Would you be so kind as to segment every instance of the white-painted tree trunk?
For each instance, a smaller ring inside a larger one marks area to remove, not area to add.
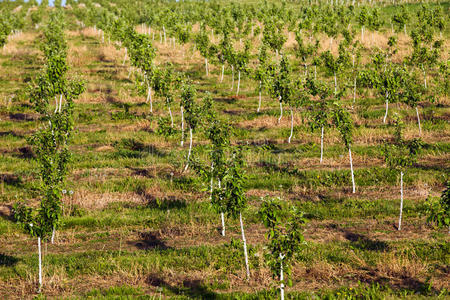
[[[238,74],[238,80],[237,89],[236,96],[238,96],[240,88],[240,76],[241,74],[239,69]]]
[[[336,96],[337,92],[337,79],[336,72],[334,72],[334,93]]]
[[[125,48],[125,53],[124,58],[122,64],[122,66],[124,66],[126,61],[127,55],[127,48]]]
[[[54,241],[56,230],[54,225],[53,227],[51,239],[51,244],[54,244]]]
[[[234,66],[233,65],[231,66],[232,70],[232,81],[231,90],[235,89],[234,88]]]
[[[354,78],[354,83],[353,98],[353,102],[355,105],[356,99],[356,75]]]
[[[321,164],[323,161],[323,152],[324,136],[324,126],[322,126],[321,129],[321,147],[320,162]]]
[[[206,76],[209,76],[208,63],[208,61],[206,57],[205,60],[205,66]]]
[[[419,135],[423,134],[422,133],[421,128],[420,117],[417,105],[416,108],[416,112],[418,123],[419,131]]]
[[[180,144],[183,148],[184,142],[184,111],[183,106],[180,106],[181,116],[181,142]]]
[[[316,81],[317,77],[317,67],[318,66],[314,65],[314,78]]]
[[[425,69],[424,68],[422,63],[422,68],[424,79],[424,88],[427,89],[427,81]]]
[[[147,83],[147,94],[146,103],[148,103],[150,101],[151,97],[151,88],[149,83]]]
[[[222,212],[220,213],[221,217],[222,229],[221,235],[224,236],[225,236],[226,233],[225,232],[226,228],[225,230],[225,224],[224,213]]]
[[[164,44],[166,44],[166,34],[165,27],[163,24],[163,30],[164,40]]]
[[[60,113],[62,110],[62,106],[63,98],[63,94],[60,95],[59,111]]]
[[[257,111],[258,113],[260,112],[262,99],[261,100],[262,96],[261,98],[262,91],[261,90],[262,84],[260,80],[259,85],[259,99]]]
[[[223,82],[224,74],[224,65],[222,65],[222,70],[220,82],[221,84]]]
[[[280,253],[279,260],[280,258],[280,296],[281,300],[284,300],[284,275],[283,264],[283,260],[285,256]]]
[[[290,109],[291,115],[291,128],[290,135],[288,139],[288,143],[290,144],[291,142],[292,136],[293,138],[293,133],[294,121],[293,112],[292,108]]]
[[[361,43],[363,41],[364,37],[364,26],[362,26],[361,31]]]
[[[221,235],[224,236],[225,236],[225,224],[224,213],[222,212],[220,213],[221,217],[221,221],[222,227]],[[218,187],[220,190],[221,186],[221,181],[222,180],[218,179]]]
[[[400,188],[401,195],[400,210],[398,226],[398,229],[400,232],[401,228],[402,219],[403,201],[403,171],[401,171],[400,174],[400,182],[401,190]]]
[[[242,213],[240,212],[239,214],[241,230],[242,237],[244,248],[244,255],[246,267],[246,269],[247,281],[250,277],[250,273],[249,268],[248,257],[246,240],[244,230],[242,217]]]
[[[356,191],[355,181],[354,176],[353,165],[352,160],[351,147],[348,148],[349,152],[349,156],[351,172],[352,186],[352,193],[355,193]]]
[[[388,100],[388,92],[386,92],[386,108],[385,115],[383,119],[383,123],[386,123],[386,121],[388,113],[388,109],[389,105]]]
[[[280,111],[280,115],[278,119],[278,124],[279,124],[282,118],[283,114],[283,109],[282,105],[281,96],[279,96],[279,97],[278,101],[279,99]]]
[[[192,128],[190,128],[190,142],[188,154],[187,161],[184,171],[186,171],[188,169],[190,156],[191,156],[192,147],[192,143],[193,137],[192,139],[193,134],[192,132]]]
[[[38,237],[38,254],[39,272],[39,293],[41,292],[42,284],[42,258],[41,243],[41,239],[42,238]]]
[[[174,123],[173,116],[171,111],[171,107],[169,106],[168,105],[168,109],[171,120],[171,126],[173,129]]]
[[[213,176],[214,166],[214,162],[211,163],[210,173],[211,171],[210,187],[210,200],[212,200],[213,190],[213,184],[214,180]]]

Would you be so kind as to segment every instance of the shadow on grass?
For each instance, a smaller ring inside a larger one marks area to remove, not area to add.
[[[19,188],[22,188],[24,185],[20,177],[18,176],[17,175],[4,173],[5,174],[0,174],[0,181],[1,181],[6,184],[12,186]]]
[[[413,277],[399,274],[398,277],[393,278],[391,277],[377,276],[374,278],[360,280],[364,282],[372,284],[376,283],[382,286],[388,287],[392,290],[397,291],[401,291],[414,292],[414,294],[418,294],[424,296],[433,296],[438,295],[441,291],[433,287],[431,281],[427,280],[423,281]],[[377,273],[374,270],[373,273]]]
[[[20,133],[18,133],[14,131],[10,130],[11,131],[1,131],[0,133],[0,137],[6,136],[10,135],[10,136],[19,138],[23,138],[26,136]]]
[[[344,233],[344,237],[349,241],[350,241],[353,247],[363,250],[376,251],[385,251],[389,250],[389,246],[386,242],[382,241],[376,240],[371,239],[361,234],[352,232],[347,230],[340,230]]]
[[[170,284],[156,274],[153,274],[147,277],[147,283],[153,286],[161,288],[163,295],[165,291],[171,294],[180,295],[184,296],[190,299],[220,299],[219,295],[213,291],[208,288],[201,280],[195,279],[186,279],[180,284]]]
[[[156,249],[162,250],[171,249],[162,239],[161,241],[160,235],[156,232],[140,232],[139,234],[140,240],[136,242],[128,242],[128,244],[133,245],[139,249],[143,250]]]
[[[11,267],[9,266],[13,266],[20,260],[15,257],[1,253],[0,254],[0,266]]]
[[[175,197],[172,196],[166,197],[162,199],[158,198],[144,190],[145,189],[138,189],[137,194],[141,196],[145,201],[147,207],[152,208],[163,210],[174,209],[183,209],[187,207],[187,204],[185,199],[179,199]]]

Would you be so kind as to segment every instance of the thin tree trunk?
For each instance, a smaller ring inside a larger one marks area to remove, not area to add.
[[[354,78],[354,83],[353,98],[353,104],[355,104],[356,100],[356,75]]]
[[[165,27],[163,24],[163,30],[164,40],[164,44],[166,44],[166,34]]]
[[[349,156],[351,172],[352,186],[352,193],[355,193],[356,191],[354,175],[353,166],[352,160],[351,147],[349,147]]]
[[[239,69],[238,74],[238,80],[237,89],[236,96],[238,96],[240,88],[240,76],[241,74]]]
[[[180,107],[181,113],[181,143],[180,143],[182,147],[184,144],[184,111],[183,106]]]
[[[283,114],[283,109],[282,105],[281,96],[279,96],[280,113],[280,115],[278,119],[278,124],[279,124],[282,118]]]
[[[386,121],[388,113],[388,109],[389,105],[388,100],[388,92],[386,92],[386,110],[385,115],[383,119],[383,123],[386,123]]]
[[[41,292],[42,284],[42,258],[41,243],[41,239],[42,238],[38,237],[38,254],[39,272],[39,288],[38,292],[40,293]]]
[[[225,224],[224,213],[222,212],[220,213],[221,215],[222,231],[221,234],[223,236],[225,236]]]
[[[419,130],[419,135],[423,134],[422,133],[421,128],[420,117],[417,105],[416,108],[416,113],[418,122]]]
[[[232,70],[232,81],[231,90],[235,89],[234,88],[234,66],[233,65],[231,66]]]
[[[57,113],[58,111],[58,100],[56,94],[55,97],[55,109],[54,113]]]
[[[248,258],[247,247],[245,235],[244,230],[242,217],[242,213],[240,212],[239,214],[240,222],[242,237],[244,248],[244,255],[245,259],[246,269],[247,281],[250,277],[249,267]]]
[[[337,92],[337,79],[336,72],[334,72],[334,93],[336,96]]]
[[[220,82],[221,84],[223,82],[224,74],[224,65],[222,65],[222,70]]]
[[[361,43],[363,41],[364,37],[364,26],[362,26],[361,31]]]
[[[147,83],[147,89],[148,87],[146,102],[148,103],[150,101],[151,97],[151,88],[149,83]]]
[[[173,117],[170,106],[168,106],[168,109],[171,120],[171,126],[173,129],[174,123]]]
[[[55,226],[53,226],[52,234],[51,239],[51,244],[54,244],[55,233],[56,231]]]
[[[316,81],[317,77],[317,67],[318,66],[314,65],[314,78]]]
[[[262,100],[261,102],[261,93],[262,95],[261,86],[261,82],[260,80],[259,91],[259,101],[257,110],[258,114],[260,112],[261,104]]]
[[[127,48],[125,48],[125,53],[123,61],[122,66],[124,66],[126,61],[127,55]]]
[[[186,171],[188,169],[190,156],[191,156],[192,146],[192,128],[190,128],[190,142],[188,154],[187,161],[184,171]]]
[[[421,65],[422,69],[424,78],[424,88],[427,89],[427,81],[425,69],[424,68],[422,63],[422,67]]]
[[[400,180],[401,190],[400,188],[401,195],[400,210],[398,226],[398,229],[400,232],[401,228],[402,219],[403,201],[403,171],[401,171],[400,174]]]
[[[322,126],[321,131],[321,148],[320,163],[324,162],[323,161],[323,152],[324,136],[324,126]]]
[[[206,57],[205,60],[205,66],[206,76],[209,76],[208,67],[208,61]]]
[[[152,90],[151,92],[151,86],[149,86],[149,93],[150,107],[150,112],[153,113],[152,96],[151,94]]]
[[[291,128],[290,135],[288,139],[288,143],[291,143],[291,140],[293,136],[293,131],[294,121],[293,112],[292,108],[290,109],[291,115]]]
[[[282,255],[281,252],[279,257],[280,259],[280,295],[281,300],[284,300],[284,276],[283,263],[284,255]]]
[[[226,229],[225,224],[224,213],[222,212],[220,213],[221,217],[222,229],[221,235],[222,233],[222,236],[225,236],[225,227]],[[221,187],[221,181],[222,180],[218,179],[218,186],[220,190]]]
[[[213,190],[213,178],[214,180],[213,176],[214,166],[214,162],[212,162],[211,165],[211,173],[210,188],[210,200],[212,200]]]

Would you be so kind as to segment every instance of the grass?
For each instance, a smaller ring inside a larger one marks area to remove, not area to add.
[[[415,111],[403,105],[390,104],[388,124],[383,124],[384,99],[372,91],[358,91],[357,103],[351,112],[355,122],[353,153],[357,193],[352,195],[348,156],[335,129],[325,130],[324,163],[319,164],[320,134],[310,130],[304,107],[296,109],[293,144],[287,144],[290,123],[287,106],[280,126],[276,121],[279,115],[278,103],[263,93],[262,112],[257,113],[257,84],[247,75],[242,76],[240,97],[231,96],[231,71],[226,67],[224,82],[219,83],[221,66],[211,66],[209,78],[204,75],[203,60],[197,53],[190,58],[188,46],[172,49],[155,41],[158,52],[157,62],[173,60],[177,69],[185,71],[199,87],[199,99],[208,91],[213,95],[215,111],[233,126],[232,143],[244,145],[248,179],[246,187],[251,206],[243,213],[250,250],[252,279],[246,283],[238,220],[227,218],[227,238],[219,235],[220,218],[209,203],[208,184],[193,171],[182,172],[188,149],[180,147],[180,125],[179,94],[172,107],[177,131],[175,136],[166,139],[156,134],[158,118],[168,114],[162,100],[154,96],[154,114],[149,114],[149,106],[135,91],[133,79],[128,77],[128,62],[122,67],[123,50],[103,43],[90,27],[80,32],[74,27],[67,33],[71,74],[81,76],[88,82],[87,90],[75,105],[76,131],[69,147],[74,155],[65,189],[74,193],[64,195],[63,225],[57,232],[56,245],[44,244],[44,291],[40,299],[59,297],[73,299],[159,299],[159,295],[176,299],[274,299],[280,295],[264,261],[265,231],[256,213],[263,197],[280,197],[286,207],[294,203],[305,213],[308,223],[305,228],[306,242],[293,267],[293,286],[287,288],[287,299],[375,299],[448,297],[449,238],[446,230],[437,231],[426,225],[424,202],[428,195],[439,196],[449,173],[449,104],[445,95],[435,104],[421,103],[420,109],[425,146],[417,163],[406,171],[403,231],[396,230],[400,197],[398,172],[386,168],[380,150],[385,140],[392,138],[391,122],[394,111],[406,119],[406,138],[419,137]],[[34,204],[39,200],[37,166],[26,140],[39,125],[23,90],[31,79],[35,77],[42,64],[37,31],[28,27],[23,34],[10,41],[0,53],[0,64],[4,71],[0,76],[0,285],[0,298],[29,298],[36,295],[37,260],[36,240],[26,235],[10,218],[10,205],[21,200]],[[208,146],[205,134],[200,130],[194,134],[194,155],[202,159],[207,157]],[[397,7],[382,7],[382,15],[387,21]],[[402,36],[400,53],[407,51],[408,39]],[[319,76],[331,82],[322,68],[318,68]],[[349,94],[344,102],[350,109],[352,98]],[[387,31],[376,36],[380,41],[386,38]],[[295,63],[294,72],[300,72],[303,67]],[[429,83],[432,87],[438,78],[431,77]],[[409,4],[410,9],[418,9],[418,4]],[[293,49],[286,49],[293,59]],[[340,77],[339,86],[346,85]],[[329,44],[325,37],[322,44]]]

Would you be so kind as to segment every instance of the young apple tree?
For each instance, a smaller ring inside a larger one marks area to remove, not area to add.
[[[222,228],[221,232],[222,236],[225,236],[225,225],[224,214],[226,211],[226,204],[222,198],[224,177],[227,169],[227,163],[226,158],[227,150],[230,144],[230,127],[222,121],[216,119],[211,122],[207,132],[208,138],[211,142],[212,149],[210,150],[209,154],[211,161],[210,184],[211,198],[211,202],[216,211],[220,213]],[[214,183],[214,180],[217,180],[217,187]]]
[[[324,132],[325,128],[330,127],[331,116],[331,105],[329,97],[330,97],[332,93],[329,87],[323,82],[308,78],[306,84],[310,94],[314,97],[317,96],[319,97],[319,101],[313,103],[313,107],[310,113],[310,126],[312,131],[319,129],[321,130],[320,163],[324,162],[323,161],[324,137]]]
[[[332,114],[332,119],[335,127],[337,128],[341,135],[342,140],[347,149],[348,148],[351,173],[352,185],[352,192],[355,194],[356,190],[353,167],[351,147],[352,146],[353,128],[353,121],[351,116],[349,112],[338,103],[336,101],[333,105]]]
[[[279,279],[280,287],[281,300],[284,300],[284,288],[286,283],[290,286],[292,285],[291,276],[291,268],[292,262],[301,250],[302,246],[305,242],[303,234],[303,227],[306,222],[302,212],[298,211],[296,207],[291,207],[287,214],[283,209],[281,203],[275,199],[271,199],[263,202],[259,211],[259,215],[268,231],[267,235],[268,243],[268,252],[265,258],[272,272],[273,277]]]
[[[246,179],[244,168],[245,165],[242,150],[239,148],[234,148],[232,152],[231,158],[229,159],[222,183],[223,187],[219,195],[224,203],[225,211],[228,217],[236,218],[239,217],[239,219],[243,244],[247,281],[250,277],[249,264],[247,248],[247,244],[245,236],[242,213],[248,205],[248,201],[245,195],[244,186]]]
[[[397,113],[394,117],[394,125],[395,129],[394,138],[394,142],[390,144],[385,143],[382,152],[384,155],[386,164],[390,169],[397,170],[400,174],[400,193],[401,197],[400,204],[400,209],[398,225],[397,229],[401,231],[403,206],[403,178],[407,168],[413,165],[416,161],[423,144],[420,139],[415,139],[407,141],[403,139],[402,133],[403,127],[403,123]]]
[[[442,193],[441,197],[437,198],[429,196],[426,202],[427,212],[427,223],[439,228],[447,227],[450,234],[450,181],[446,181],[446,189]]]

